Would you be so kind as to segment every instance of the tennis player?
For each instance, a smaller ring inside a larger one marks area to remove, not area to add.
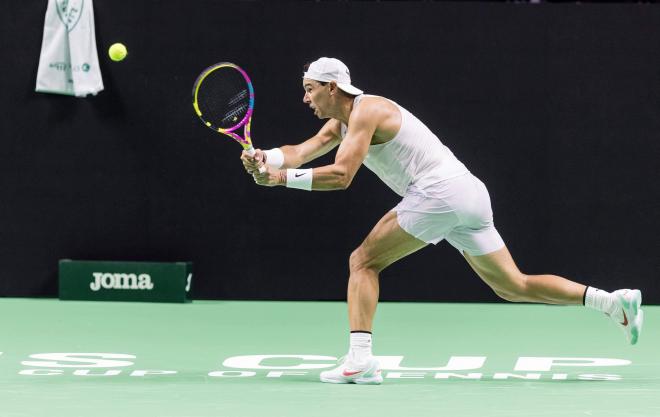
[[[317,134],[302,143],[263,151],[257,150],[253,158],[244,152],[241,158],[248,173],[252,174],[256,183],[265,186],[281,186],[305,190],[347,190],[362,163],[403,199],[381,218],[357,249],[349,256],[350,274],[347,293],[350,334],[350,350],[337,368],[321,373],[321,381],[335,383],[379,384],[383,381],[378,364],[372,353],[372,324],[379,296],[379,273],[392,263],[428,245],[446,240],[459,251],[473,270],[499,296],[507,301],[571,305],[581,304],[607,314],[623,331],[629,343],[636,344],[643,324],[640,290],[621,289],[611,293],[583,285],[555,275],[528,275],[519,270],[494,225],[490,199],[487,189],[419,119],[398,104],[383,97],[369,95],[352,85],[348,68],[338,59],[323,57],[306,66],[302,81],[304,100],[318,118],[327,120]],[[304,169],[298,168],[338,146],[334,164]],[[263,174],[257,169],[264,164],[268,168]]]

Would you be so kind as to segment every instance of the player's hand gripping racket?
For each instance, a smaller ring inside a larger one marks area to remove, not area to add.
[[[227,62],[222,62],[213,65],[202,72],[197,78],[193,87],[193,106],[196,113],[205,125],[217,132],[227,135],[242,145],[245,150],[250,156],[254,156],[255,151],[252,145],[250,134],[250,127],[254,104],[254,92],[252,84],[246,72],[237,65]],[[243,137],[235,132],[244,127]],[[262,173],[266,171],[266,167],[262,166],[258,169]]]

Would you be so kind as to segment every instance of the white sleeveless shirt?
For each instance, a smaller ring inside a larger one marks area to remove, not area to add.
[[[426,188],[448,179],[469,173],[467,169],[441,141],[417,118],[398,104],[390,100],[393,104],[397,105],[401,114],[401,126],[395,137],[386,143],[371,145],[363,164],[372,171],[395,192],[401,196],[409,189],[421,192]],[[365,95],[355,96],[353,107],[354,109]],[[341,128],[341,138],[345,137],[347,126],[342,123]]]

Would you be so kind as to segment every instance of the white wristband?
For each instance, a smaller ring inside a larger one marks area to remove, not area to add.
[[[280,168],[284,163],[284,154],[280,148],[274,148],[269,150],[264,151],[266,158],[266,165],[275,168]]]
[[[313,168],[307,169],[287,169],[286,171],[287,179],[286,188],[294,188],[311,191],[312,190],[312,186]]]

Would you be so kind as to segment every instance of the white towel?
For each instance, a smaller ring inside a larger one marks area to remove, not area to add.
[[[64,94],[84,97],[89,94],[95,95],[104,88],[100,70],[96,45],[93,6],[92,0],[48,0],[36,86],[36,92]]]

